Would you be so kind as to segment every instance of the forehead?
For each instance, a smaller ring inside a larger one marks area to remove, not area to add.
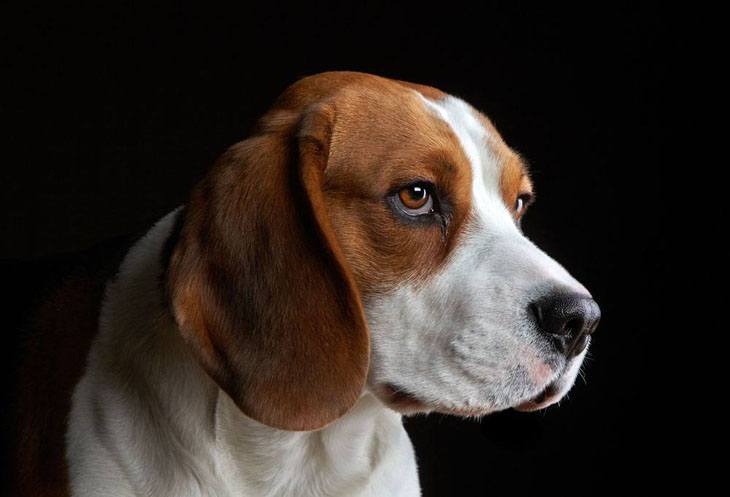
[[[358,182],[362,193],[382,194],[384,190],[400,183],[406,183],[415,179],[430,181],[437,183],[458,179],[467,181],[470,174],[469,161],[448,123],[439,118],[426,106],[420,92],[395,84],[377,88],[367,87],[348,88],[341,92],[336,103],[337,119],[332,137],[330,162],[336,166],[332,172],[347,181]]]
[[[518,155],[507,146],[489,119],[458,98],[448,95],[437,100],[422,97],[424,103],[436,115],[448,124],[468,158],[473,177],[473,191],[476,210],[485,210],[492,199],[499,198],[510,206],[520,191],[532,191],[532,186],[525,165]]]
[[[384,187],[417,179],[443,183],[446,187],[472,191],[476,208],[486,197],[495,197],[511,205],[520,190],[530,190],[531,186],[523,162],[505,143],[490,121],[464,101],[429,87],[394,81],[378,81],[379,85],[346,89],[340,93],[337,104],[339,119],[332,139],[333,161],[340,165],[337,169],[352,181],[361,181],[361,191],[381,194]]]

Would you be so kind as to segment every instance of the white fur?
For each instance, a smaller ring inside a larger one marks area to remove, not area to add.
[[[400,415],[384,407],[372,394],[365,392],[350,413],[318,432],[288,432],[267,427],[243,415],[230,398],[203,372],[185,346],[168,311],[163,306],[159,290],[160,250],[173,224],[174,212],[158,223],[126,256],[116,280],[109,284],[100,319],[100,331],[90,351],[86,373],[75,389],[67,436],[67,455],[73,496],[227,497],[320,496],[416,496],[420,494],[413,448],[402,425]]]
[[[550,290],[563,289],[588,295],[587,291],[556,262],[539,249],[523,235],[501,197],[499,183],[501,168],[492,149],[495,139],[476,117],[473,108],[451,95],[436,102],[420,96],[434,115],[446,122],[453,131],[471,164],[473,176],[472,201],[474,217],[447,264],[425,284],[405,283],[387,295],[382,295],[365,302],[373,342],[369,382],[370,386],[390,385],[410,394],[437,410],[471,412],[481,414],[516,406],[536,396],[552,382],[561,387],[561,397],[572,385],[582,360],[583,353],[568,363],[542,340],[527,313],[529,303]]]

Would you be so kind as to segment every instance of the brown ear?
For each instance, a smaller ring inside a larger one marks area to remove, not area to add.
[[[196,188],[186,209],[180,235],[170,258],[167,283],[173,311],[181,332],[208,373],[227,392],[245,414],[269,426],[292,430],[316,430],[344,414],[360,396],[367,374],[369,355],[369,336],[359,295],[328,220],[321,190],[329,150],[334,111],[328,106],[319,106],[299,116],[283,111],[266,116],[258,133],[228,150]]]

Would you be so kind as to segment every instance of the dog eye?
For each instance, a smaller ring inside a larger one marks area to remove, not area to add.
[[[516,200],[515,211],[519,215],[524,207],[524,200],[522,197],[518,197]]]
[[[434,213],[434,203],[433,196],[430,185],[422,183],[416,183],[403,188],[399,190],[396,197],[400,208],[407,214],[413,216],[417,216]]]
[[[515,203],[515,217],[519,219],[531,202],[533,197],[531,193],[525,193],[517,196]]]

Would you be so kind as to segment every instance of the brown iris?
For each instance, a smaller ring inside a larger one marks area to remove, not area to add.
[[[426,205],[430,199],[430,195],[427,189],[421,185],[411,185],[399,191],[398,196],[404,207],[408,209],[416,210],[420,209]]]
[[[388,197],[388,201],[398,214],[405,215],[408,220],[416,220],[419,222],[426,222],[433,219],[433,216],[438,213],[438,206],[433,184],[426,182],[415,182],[406,186],[402,186]]]

